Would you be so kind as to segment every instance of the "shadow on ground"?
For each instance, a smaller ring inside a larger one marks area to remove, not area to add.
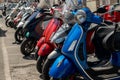
[[[6,34],[7,30],[2,30],[0,27],[0,37],[6,37]]]
[[[23,59],[30,60],[35,60],[35,58],[34,54],[30,54],[29,56],[23,56]]]

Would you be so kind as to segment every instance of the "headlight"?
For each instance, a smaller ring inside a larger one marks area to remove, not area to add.
[[[65,23],[71,24],[75,23],[74,16],[75,15],[71,12],[66,10],[64,13],[64,19],[63,19]]]
[[[86,13],[82,10],[78,10],[75,16],[75,20],[80,24],[84,22],[85,22],[86,18]]]

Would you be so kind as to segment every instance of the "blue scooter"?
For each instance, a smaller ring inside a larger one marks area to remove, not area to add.
[[[49,73],[50,77],[54,78],[53,79],[53,80],[60,79],[67,80],[65,79],[71,80],[71,75],[72,77],[73,75],[75,76],[72,80],[76,80],[76,78],[82,79],[87,80],[91,80],[96,79],[94,80],[103,79],[117,79],[119,78],[117,74],[117,77],[112,75],[112,78],[110,78],[111,76],[109,72],[110,71],[112,71],[112,73],[116,72],[116,68],[108,68],[104,70],[102,69],[98,69],[103,65],[95,66],[99,64],[96,63],[97,59],[94,63],[93,61],[94,64],[90,65],[87,63],[89,63],[86,51],[86,34],[91,23],[101,24],[103,21],[103,19],[102,18],[98,16],[93,14],[90,10],[89,8],[83,8],[81,9],[76,11],[76,13],[74,13],[75,17],[75,18],[77,22],[73,27],[69,33],[66,39],[62,48],[62,55],[57,58],[51,67]],[[110,54],[112,55],[111,60],[112,58],[112,64],[115,64],[115,57],[118,59],[116,55],[114,56],[115,55]],[[105,74],[109,75],[109,77],[107,76],[105,76]]]

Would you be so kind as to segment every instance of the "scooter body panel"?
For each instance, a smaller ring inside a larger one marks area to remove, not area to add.
[[[71,63],[73,63],[79,71],[82,76],[86,79],[91,80],[92,78],[87,74],[85,70],[89,68],[87,64],[87,60],[86,47],[86,37],[87,31],[90,26],[91,22],[92,23],[100,24],[102,22],[102,18],[98,16],[96,16],[92,13],[91,12],[88,8],[82,8],[82,11],[83,9],[86,13],[87,18],[86,16],[86,22],[85,22],[81,25],[80,25],[77,23],[75,24],[69,33],[65,41],[64,40],[64,44],[62,48],[62,54],[66,56],[67,59],[68,57],[71,61]],[[61,75],[59,74],[55,73],[57,74],[55,75]],[[52,72],[51,69],[50,71]],[[52,74],[51,72],[50,75]],[[53,77],[55,77],[54,75]],[[54,66],[55,68],[55,65]]]
[[[45,41],[50,42],[50,40],[51,38],[58,29],[62,24],[62,21],[58,19],[53,18],[48,24],[43,34],[45,37]]]
[[[70,31],[71,27],[71,26],[65,23],[56,31],[56,32],[52,38],[51,39],[51,44],[53,42],[58,43],[58,44],[63,42],[65,39],[68,33],[67,33],[69,29]]]
[[[26,21],[23,27],[23,28],[27,28],[30,32],[34,30],[37,24],[42,20],[44,16],[42,15],[39,17],[35,17],[41,13],[38,11],[36,11],[34,12],[33,13]]]
[[[94,44],[92,42],[92,38],[95,32],[95,27],[93,28],[88,30],[86,37],[86,45],[87,53],[90,54],[94,53],[95,49]]]
[[[85,69],[89,68],[88,67],[87,63],[86,62],[86,46],[85,48],[86,44],[86,40],[85,42],[86,36],[86,35],[83,31],[82,26],[80,26],[80,25],[76,23],[73,27],[71,31],[69,33],[67,37],[67,38],[64,43],[65,43],[62,48],[62,53],[71,59],[72,59],[72,60],[76,65],[80,64],[80,66],[81,66]]]
[[[24,25],[24,29],[25,28],[28,26],[29,26],[34,23],[36,17],[39,12],[37,11],[33,13],[26,21]]]
[[[51,51],[53,51],[55,47],[54,44],[53,44],[50,42],[51,38],[54,34],[59,28],[59,26],[60,28],[62,24],[62,20],[56,18],[52,18],[49,23],[48,23],[46,28],[43,33],[44,39],[45,39],[42,45],[41,45],[39,50],[38,53],[39,56],[44,56],[48,55]]]

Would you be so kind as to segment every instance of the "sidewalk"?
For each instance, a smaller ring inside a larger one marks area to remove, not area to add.
[[[96,9],[96,1],[94,0],[92,1],[88,1],[87,3],[87,7],[88,7],[92,10],[90,11],[95,11]]]

